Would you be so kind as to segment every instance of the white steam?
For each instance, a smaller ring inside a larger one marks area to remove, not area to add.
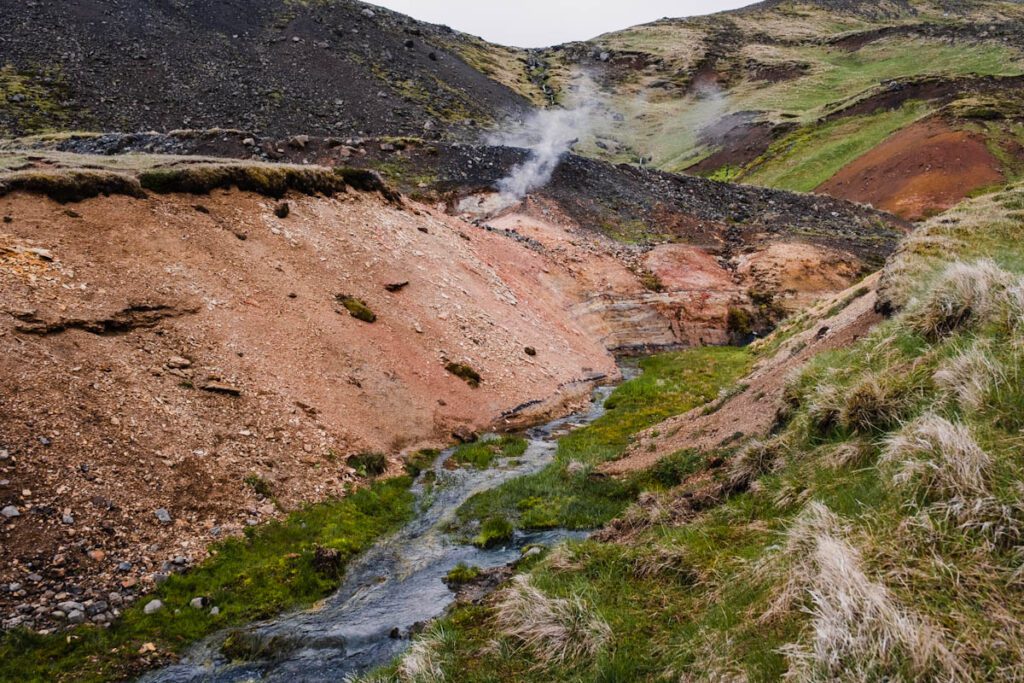
[[[581,138],[590,132],[597,105],[592,84],[588,80],[575,90],[574,105],[570,108],[545,109],[535,112],[521,125],[512,130],[493,135],[487,140],[487,144],[529,149],[529,157],[513,169],[508,176],[500,180],[497,185],[503,204],[510,204],[521,199],[534,190],[548,183],[563,157]]]

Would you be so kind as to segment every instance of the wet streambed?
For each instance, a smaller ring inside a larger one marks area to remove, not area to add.
[[[464,544],[444,532],[459,507],[474,494],[496,487],[509,480],[537,472],[553,459],[560,433],[594,421],[604,413],[603,405],[612,388],[597,388],[588,410],[527,430],[528,447],[523,455],[497,463],[487,470],[444,468],[452,450],[442,452],[431,473],[422,473],[412,488],[419,500],[418,517],[394,534],[385,538],[349,565],[343,584],[338,591],[316,607],[214,635],[191,648],[179,663],[147,674],[141,680],[146,683],[274,681],[337,682],[388,662],[408,647],[411,628],[441,615],[456,598],[441,579],[460,562],[485,569],[508,565],[519,558],[524,547],[532,544],[551,545],[565,539],[583,537],[582,533],[557,529],[534,533],[519,533],[505,546],[485,550]],[[245,663],[232,663],[220,650],[229,633],[235,643],[265,658]]]

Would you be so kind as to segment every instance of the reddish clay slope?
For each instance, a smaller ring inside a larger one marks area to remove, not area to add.
[[[976,189],[1003,182],[998,162],[980,139],[968,132],[952,130],[942,119],[934,118],[910,126],[894,135],[846,167],[815,190],[820,193],[873,205],[909,220],[919,220],[952,207]]]

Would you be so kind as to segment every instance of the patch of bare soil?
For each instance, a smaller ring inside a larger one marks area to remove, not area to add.
[[[900,131],[844,168],[831,179],[817,188],[817,192],[873,205],[909,220],[919,220],[948,209],[966,197],[975,189],[1004,182],[999,163],[979,137],[968,132],[954,130],[940,118],[930,118]]]
[[[741,393],[666,421],[638,435],[631,447],[621,459],[603,465],[600,469],[603,473],[614,476],[647,469],[664,457],[685,448],[712,450],[744,436],[759,436],[767,433],[775,421],[788,376],[820,352],[847,346],[863,336],[883,318],[874,310],[877,275],[873,275],[855,288],[824,301],[807,313],[813,323],[784,342],[773,356],[760,362],[741,383],[745,387]],[[830,317],[831,306],[855,296],[849,305]],[[861,287],[867,287],[871,290],[859,296]]]

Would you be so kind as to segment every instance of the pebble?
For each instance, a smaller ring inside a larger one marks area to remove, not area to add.
[[[190,606],[195,609],[202,609],[208,605],[209,601],[206,597],[196,597],[189,602]]]
[[[213,607],[212,607],[209,613],[211,616],[215,616],[219,615],[220,611],[219,607],[215,606]]]
[[[144,607],[144,612],[146,615],[150,615],[162,610],[164,606],[162,601],[154,599],[147,603]]]
[[[66,514],[62,516],[62,523],[66,525],[73,525],[75,521],[74,517],[70,514]]]
[[[109,604],[104,601],[98,601],[90,605],[86,610],[87,614],[92,617],[99,615],[105,612],[109,609]]]
[[[132,562],[122,561],[117,566],[118,571],[125,572],[129,572],[132,568]]]
[[[18,508],[12,505],[9,505],[0,510],[0,514],[5,518],[9,519],[19,517],[20,515]]]
[[[85,622],[86,617],[83,611],[75,610],[68,613],[67,618],[68,622],[72,624],[80,624]]]
[[[164,508],[158,508],[154,513],[158,520],[163,524],[169,524],[172,522],[172,518],[169,512]]]
[[[190,360],[180,356],[173,356],[167,361],[166,366],[171,369],[184,369],[189,368],[192,364]]]

